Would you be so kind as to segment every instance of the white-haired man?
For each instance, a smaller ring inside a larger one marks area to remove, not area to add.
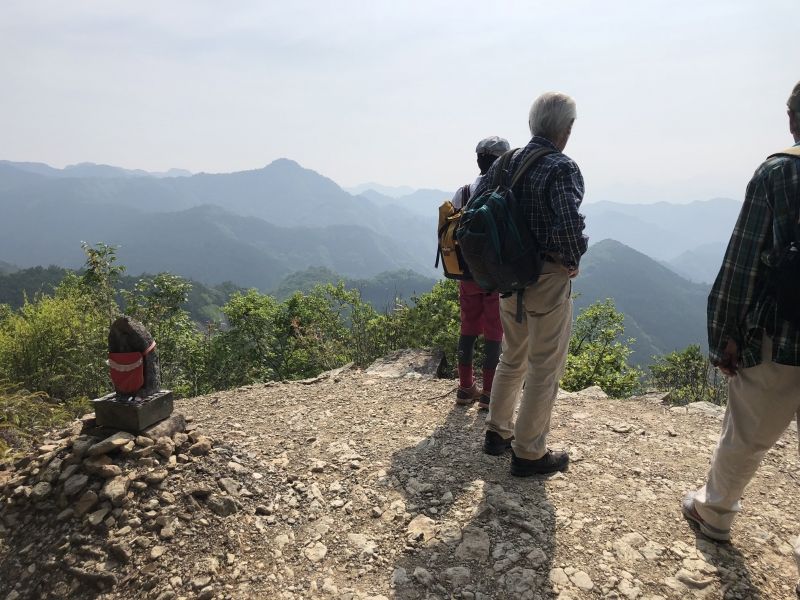
[[[584,192],[584,182],[577,164],[563,153],[576,117],[575,100],[564,94],[550,91],[534,101],[529,114],[529,124],[532,137],[528,145],[515,153],[509,166],[509,173],[515,172],[531,154],[542,148],[553,150],[525,173],[513,190],[522,207],[524,218],[543,253],[544,267],[538,281],[525,289],[522,300],[524,309],[517,321],[517,299],[513,297],[500,299],[500,311],[505,338],[492,389],[484,448],[485,453],[498,455],[512,448],[511,474],[525,476],[566,470],[569,460],[567,453],[549,450],[546,443],[552,409],[566,360],[572,317],[571,279],[577,275],[580,259],[587,249],[587,238],[583,234],[584,220],[578,211]],[[474,194],[480,195],[494,179],[499,160],[482,180]],[[516,422],[513,413],[524,381],[525,385]]]
[[[741,508],[740,498],[763,458],[796,416],[800,419],[800,303],[796,300],[800,289],[800,254],[795,250],[797,263],[792,267],[785,257],[792,255],[791,247],[800,248],[800,86],[798,82],[787,103],[789,127],[795,142],[793,147],[770,157],[757,169],[751,180],[719,273],[708,298],[708,328],[710,360],[729,376],[729,397],[721,434],[705,486],[684,496],[682,507],[684,516],[697,525],[704,535],[717,541],[728,541],[733,520]],[[800,543],[799,539],[795,547],[795,555],[800,571]]]

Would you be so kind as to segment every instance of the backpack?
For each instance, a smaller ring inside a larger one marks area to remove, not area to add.
[[[462,208],[456,209],[450,200],[446,200],[439,208],[438,237],[438,245],[435,265],[438,269],[440,257],[445,277],[452,279],[463,280],[471,279],[469,270],[462,257],[461,251],[455,234],[461,218],[463,209],[469,199],[470,187],[468,183],[461,188]]]
[[[773,295],[776,302],[776,312],[779,319],[786,321],[800,329],[800,220],[795,224],[794,239],[785,246],[777,249],[775,262],[770,271],[769,277]],[[785,156],[800,158],[800,147],[793,147],[782,152],[771,155],[770,158],[774,157]]]
[[[508,168],[516,150],[509,151],[500,158],[490,187],[477,197],[472,197],[463,211],[456,235],[461,253],[475,282],[486,291],[497,292],[507,296],[514,292],[518,293],[516,318],[519,323],[522,319],[522,305],[524,288],[537,281],[542,269],[543,261],[540,248],[524,218],[521,205],[512,190],[526,173],[538,160],[556,151],[548,148],[541,148],[529,155],[511,178]]]

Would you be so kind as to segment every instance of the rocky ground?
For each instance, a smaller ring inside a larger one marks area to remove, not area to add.
[[[454,382],[407,373],[407,363],[387,362],[367,371],[345,370],[308,381],[259,385],[178,402],[177,410],[191,419],[189,426],[169,437],[115,439],[92,451],[104,436],[80,435],[81,423],[49,440],[32,459],[0,474],[0,599],[47,598],[188,598],[475,599],[687,598],[794,599],[795,570],[790,540],[800,531],[797,436],[793,429],[767,457],[749,493],[730,546],[718,546],[698,537],[680,515],[679,498],[702,481],[721,425],[719,411],[666,408],[653,397],[612,401],[595,389],[560,396],[553,416],[551,445],[571,450],[571,470],[548,478],[517,479],[509,476],[509,456],[491,457],[481,453],[484,413],[454,405]]]

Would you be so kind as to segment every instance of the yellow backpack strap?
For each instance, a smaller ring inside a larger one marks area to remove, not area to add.
[[[800,146],[794,146],[777,153],[772,154],[768,158],[778,157],[783,156],[788,156],[800,158]]]

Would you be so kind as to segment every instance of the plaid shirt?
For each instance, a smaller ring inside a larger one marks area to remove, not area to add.
[[[765,331],[773,340],[772,360],[780,364],[800,366],[800,331],[789,323],[777,318],[774,299],[770,297],[768,286],[769,269],[775,260],[774,248],[783,248],[795,239],[800,208],[800,158],[776,157],[767,160],[757,169],[748,186],[744,202],[725,254],[721,268],[708,298],[708,321],[709,351],[712,362],[719,364],[729,337],[739,346],[739,366],[747,368],[761,363],[761,339]]]
[[[532,232],[540,247],[546,252],[561,255],[563,264],[576,267],[587,248],[588,238],[582,234],[584,227],[584,217],[578,211],[584,192],[584,181],[577,164],[564,154],[557,152],[540,159],[526,174],[513,190],[514,194],[522,202],[523,213],[528,221]],[[544,137],[534,136],[526,147],[515,153],[504,182],[510,183],[511,176],[532,152],[544,146],[555,150],[554,144]],[[472,194],[476,197],[494,185],[494,179],[501,160],[497,160],[481,181]]]

